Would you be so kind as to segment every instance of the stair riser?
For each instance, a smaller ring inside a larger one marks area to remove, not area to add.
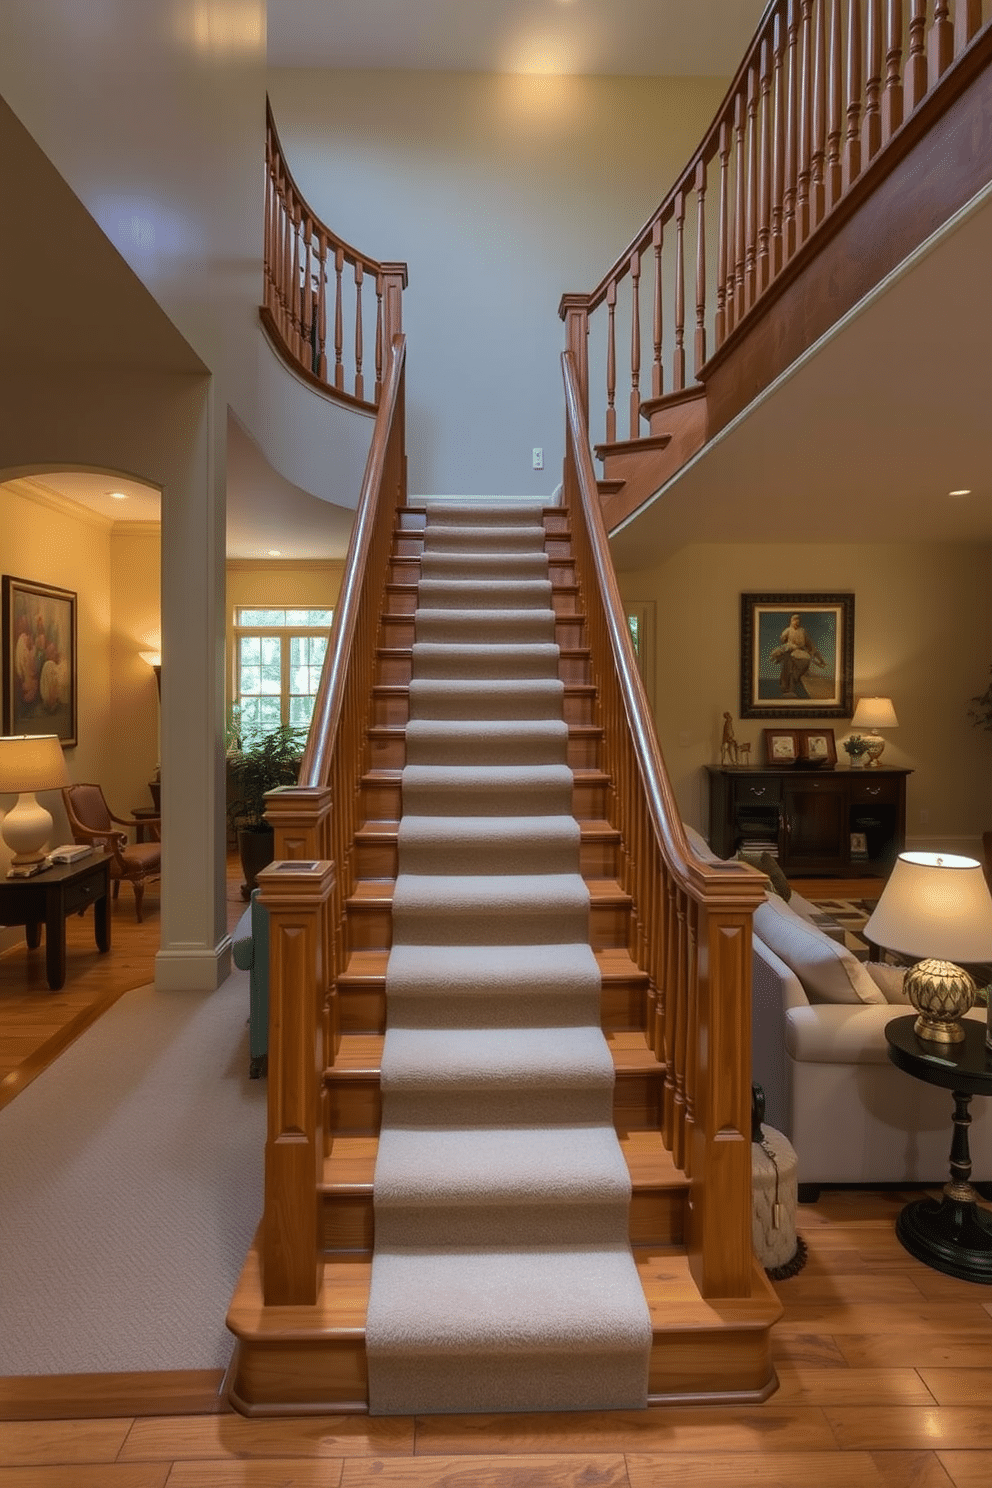
[[[402,560],[400,571],[403,576],[387,586],[386,600],[383,613],[383,621],[391,617],[412,616],[418,607],[419,559],[414,571],[411,560]],[[584,617],[580,614],[576,592],[572,585],[560,585],[551,591],[551,607],[558,618],[570,620],[580,625],[584,624]]]
[[[380,780],[369,779],[362,783],[362,818],[369,821],[398,821],[401,814],[401,785],[398,775],[394,779]],[[572,797],[572,812],[579,821],[590,819],[602,819],[606,816],[607,783],[597,780],[576,780]]]
[[[383,616],[381,643],[385,648],[410,648],[418,638],[413,613],[409,615]],[[584,623],[576,617],[558,617],[548,638],[564,649],[578,649],[585,645]]]
[[[351,987],[344,981],[338,981],[338,999],[341,1033],[384,1033],[386,1021],[386,1004],[384,983],[375,988],[363,987]],[[605,1032],[644,1028],[646,992],[642,983],[632,980],[628,983],[605,983],[601,995],[601,1025]]]
[[[380,650],[377,663],[377,682],[387,685],[408,685],[413,674],[413,655],[404,650],[392,652]],[[558,661],[557,675],[564,684],[587,684],[591,680],[589,659],[585,654],[563,653]]]
[[[388,582],[392,585],[416,585],[419,580],[421,566],[419,553],[396,555],[392,559]],[[575,564],[567,559],[549,558],[547,577],[550,581],[554,589],[576,590]],[[571,608],[560,609],[556,596],[552,603],[557,613],[578,613],[578,599],[573,596]]]
[[[332,1189],[323,1191],[321,1198],[321,1232],[323,1253],[350,1252],[371,1254],[374,1235],[374,1205],[371,1191],[361,1194],[338,1194]],[[629,1216],[629,1231],[632,1244],[670,1247],[684,1244],[686,1190],[639,1190],[635,1189],[632,1195]]]
[[[381,1125],[381,1095],[378,1072],[361,1074],[337,1073],[333,1068],[325,1073],[328,1124],[332,1133],[355,1135],[378,1135]],[[618,1130],[657,1130],[660,1124],[661,1077],[638,1073],[630,1074],[620,1071],[616,1076],[613,1095],[613,1119]]]
[[[393,730],[387,733],[371,730],[369,738],[369,767],[374,770],[402,770],[407,762],[407,755],[405,734]],[[600,738],[584,733],[570,735],[567,742],[565,761],[572,770],[599,769]],[[501,762],[507,764],[548,763],[547,750],[536,752],[534,746],[515,755],[506,751]],[[452,759],[452,763],[476,763],[468,754],[462,759]]]
[[[395,559],[419,558],[425,547],[424,531],[415,531],[401,528],[394,537],[393,555]],[[542,549],[547,555],[550,563],[571,562],[571,544],[567,536],[550,534],[546,530]],[[437,552],[460,551],[483,553],[490,550],[490,545],[483,541],[462,543],[454,540],[449,544],[441,539],[432,550]],[[503,551],[519,551],[520,544],[516,539],[506,538]],[[495,539],[491,545],[491,551],[495,554],[500,551],[500,543]],[[529,549],[529,542],[524,542],[524,550]]]
[[[359,903],[351,902],[348,907],[346,929],[349,951],[387,949],[392,945],[392,914],[390,905]],[[629,932],[629,906],[607,904],[601,905],[593,904],[590,912],[589,939],[594,950],[627,947]]]
[[[403,728],[409,720],[410,709],[409,696],[405,689],[400,691],[387,691],[379,688],[374,696],[373,711],[371,724],[373,728]],[[562,717],[569,726],[589,727],[594,724],[594,700],[592,692],[566,691],[563,696]]]
[[[386,841],[357,842],[355,856],[356,874],[359,879],[395,878],[398,871],[398,856],[396,840]],[[612,843],[584,842],[580,846],[579,871],[584,877],[596,879],[616,877],[617,849]]]

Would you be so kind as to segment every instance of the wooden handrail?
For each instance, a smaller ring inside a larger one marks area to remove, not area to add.
[[[369,710],[397,511],[406,501],[405,413],[404,408],[405,338],[399,333],[392,342],[340,595],[297,786],[271,792],[266,799],[266,816],[275,829],[276,864],[259,874],[260,898],[270,917],[270,1043],[264,1215],[260,1239],[263,1295],[266,1305],[313,1304],[321,1277],[318,1185],[327,1148],[322,1092],[323,1071],[334,1063],[339,1043],[336,986],[347,952],[343,931],[346,904],[354,886],[353,842],[358,823],[361,781],[367,763]]]
[[[264,253],[264,301],[259,311],[264,327],[280,354],[298,374],[337,400],[370,413],[378,407],[385,364],[395,336],[402,331],[402,292],[408,283],[405,263],[380,263],[351,246],[319,219],[303,198],[285,159],[268,98],[266,102],[266,175]],[[362,296],[367,279],[374,285],[376,311]],[[373,379],[370,375],[368,346],[371,350]],[[345,268],[349,268],[351,283],[346,281]],[[329,295],[329,283],[333,275],[333,293]]]
[[[865,178],[885,169],[889,151],[916,115],[939,91],[953,95],[955,70],[991,21],[984,21],[981,0],[894,0],[769,0],[755,35],[705,136],[663,201],[591,293],[564,295],[558,309],[562,320],[573,320],[566,343],[575,356],[592,314],[605,304],[608,314],[598,318],[594,434],[608,443],[627,436],[616,429],[616,409],[626,401],[617,377],[617,341],[630,326],[629,439],[641,437],[641,418],[650,418],[652,401],[705,381],[708,365],[750,320],[757,306],[840,221]],[[695,317],[691,369],[686,368],[686,305]],[[642,397],[645,364],[652,366],[650,400]],[[590,394],[579,366],[581,402]],[[646,314],[645,293],[654,301]]]
[[[750,1296],[752,1281],[750,1155],[750,1022],[751,916],[765,889],[762,878],[742,863],[705,864],[691,851],[659,747],[616,581],[600,507],[577,367],[570,351],[562,356],[566,407],[566,450],[563,500],[568,511],[603,730],[603,768],[612,780],[611,820],[622,836],[621,883],[633,902],[631,954],[650,979],[647,1033],[665,1073],[661,1131],[666,1146],[693,1184],[687,1245],[694,1278],[705,1298]]]

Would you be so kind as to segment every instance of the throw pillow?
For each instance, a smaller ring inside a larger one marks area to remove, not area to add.
[[[746,862],[768,878],[772,892],[788,903],[793,891],[777,860],[770,854],[766,852],[759,855],[751,854],[739,849],[736,855],[738,860]]]
[[[780,899],[770,895],[754,912],[754,932],[797,976],[811,1003],[884,1004],[886,999],[866,970],[848,950],[799,917]]]
[[[883,995],[888,1004],[911,1006],[910,1001],[904,989],[905,968],[881,962],[867,962],[865,968]]]

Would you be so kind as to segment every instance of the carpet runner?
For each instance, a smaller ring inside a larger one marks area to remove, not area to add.
[[[366,1334],[371,1412],[393,1414],[630,1408],[645,1406],[652,1326],[628,1241],[629,1176],[613,1126],[613,1063],[600,1027],[600,974],[589,941],[589,895],[579,871],[579,827],[572,814],[572,786],[541,506],[518,500],[429,500],[418,597],[392,942],[386,973],[387,1027],[382,1062],[383,1118],[374,1180],[375,1240]]]

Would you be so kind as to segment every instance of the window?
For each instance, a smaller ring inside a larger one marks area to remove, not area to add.
[[[333,615],[332,609],[240,609],[235,612],[235,663],[234,698],[243,727],[267,733],[284,724],[306,730],[309,726],[326,652]]]

